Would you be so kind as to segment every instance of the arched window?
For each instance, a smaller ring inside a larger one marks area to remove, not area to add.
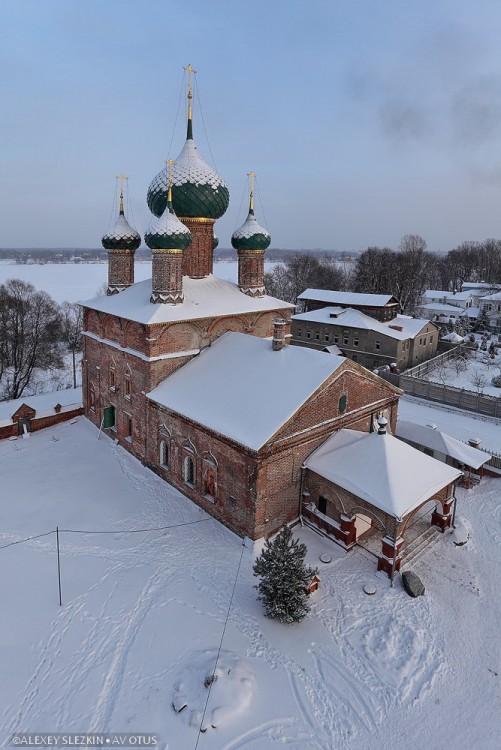
[[[340,398],[339,401],[339,413],[342,413],[346,410],[347,406],[347,395],[343,394]]]
[[[109,366],[108,381],[109,379],[109,389],[113,392],[115,392],[116,388],[116,374],[115,363],[112,359]]]
[[[93,384],[90,386],[89,395],[89,407],[91,410],[95,410],[96,401],[95,394],[95,388]]]
[[[169,447],[167,441],[161,441],[160,446],[160,463],[164,468],[168,468],[169,462]]]
[[[192,456],[186,456],[184,459],[184,482],[190,486],[194,486],[195,480],[194,462]]]
[[[208,468],[205,474],[204,485],[204,494],[210,499],[215,500],[216,492],[216,481],[215,472],[213,468]]]
[[[129,366],[127,366],[125,371],[124,388],[124,395],[127,400],[131,400],[131,371]]]

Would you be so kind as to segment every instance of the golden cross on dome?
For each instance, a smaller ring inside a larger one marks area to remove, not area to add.
[[[116,176],[116,179],[119,179],[121,187],[120,188],[120,213],[124,213],[123,199],[124,195],[124,180],[125,180],[129,179],[128,178],[123,172],[119,174],[121,175]]]
[[[188,66],[184,66],[183,68],[188,74],[188,99],[192,99],[192,74],[196,74],[197,72],[192,66],[190,63]]]
[[[169,166],[168,192],[168,196],[167,198],[168,202],[172,202],[172,173],[174,161],[175,160],[169,159],[164,162],[164,163]]]
[[[248,175],[250,179],[250,203],[249,210],[253,212],[254,210],[254,188],[253,190],[254,182],[254,178],[257,174],[255,172],[251,170],[248,174]]]

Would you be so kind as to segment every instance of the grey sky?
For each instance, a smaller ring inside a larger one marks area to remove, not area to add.
[[[501,8],[497,2],[366,0],[257,1],[252,4],[232,1],[100,0],[4,0],[0,5],[1,38],[0,69],[2,167],[0,184],[1,246],[97,246],[107,227],[115,188],[114,176],[123,170],[128,176],[136,227],[143,233],[150,219],[146,203],[147,186],[168,156],[176,158],[184,139],[184,95],[170,152],[182,81],[182,66],[191,62],[196,69],[203,114],[195,100],[195,139],[205,160],[213,161],[230,188],[230,210],[215,226],[223,247],[228,247],[230,234],[244,216],[238,213],[249,169],[256,170],[265,213],[257,200],[258,218],[269,226],[273,247],[363,249],[370,245],[396,246],[403,233],[422,233],[431,249],[448,250],[463,240],[501,237],[501,62],[499,51]]]

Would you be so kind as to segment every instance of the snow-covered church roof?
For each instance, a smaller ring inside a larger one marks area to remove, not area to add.
[[[340,357],[302,347],[286,346],[278,351],[272,350],[272,341],[245,334],[230,332],[222,336],[212,345],[167,378],[148,395],[151,400],[249,448],[257,450],[267,443],[274,435],[346,360]]]
[[[237,285],[211,274],[203,279],[195,279],[185,276],[183,282],[184,302],[176,305],[160,304],[150,304],[152,290],[151,279],[136,283],[117,295],[101,296],[80,303],[85,307],[144,324],[155,324],[247,313],[277,310],[294,309],[293,305],[267,295],[254,298],[241,292]]]
[[[459,477],[461,472],[415,449],[389,434],[365,433],[348,429],[343,429],[335,433],[310,455],[305,462],[306,467],[390,515],[400,519]]]

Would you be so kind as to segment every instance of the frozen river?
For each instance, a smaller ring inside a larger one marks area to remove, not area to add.
[[[107,280],[107,263],[71,264],[39,264],[22,265],[4,262],[0,264],[0,284],[11,278],[17,278],[31,283],[38,289],[45,290],[59,303],[66,301],[74,302],[88,299],[96,295],[97,291]],[[214,263],[214,272],[218,277],[237,282],[238,266],[237,262],[228,262],[220,261]],[[135,281],[142,281],[151,277],[151,262],[135,262]],[[270,262],[265,264],[265,269],[268,273],[277,263]]]

